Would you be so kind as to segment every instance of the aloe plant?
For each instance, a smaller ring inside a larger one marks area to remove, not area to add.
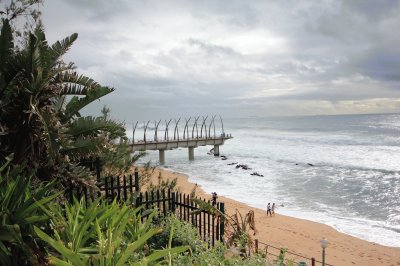
[[[166,258],[172,254],[183,252],[189,249],[189,246],[175,247],[169,247],[163,250],[156,250],[152,252],[145,251],[143,247],[150,238],[162,232],[162,228],[152,228],[151,220],[155,213],[154,211],[145,222],[141,222],[140,208],[134,209],[129,205],[125,204],[120,204],[115,201],[109,204],[99,199],[87,205],[87,208],[83,199],[80,201],[75,200],[72,204],[66,204],[64,217],[61,207],[55,205],[50,208],[51,224],[53,231],[52,236],[45,232],[38,227],[33,228],[37,235],[51,247],[49,259],[50,263],[56,265],[124,265],[129,263],[133,265],[144,265],[162,259]]]

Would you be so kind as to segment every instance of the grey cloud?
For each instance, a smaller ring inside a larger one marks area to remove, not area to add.
[[[400,20],[400,1],[284,1],[191,1],[69,1],[52,0],[45,3],[44,22],[51,40],[60,39],[73,32],[79,32],[79,39],[65,59],[75,62],[82,72],[105,84],[116,88],[116,92],[99,103],[109,105],[115,115],[127,121],[133,116],[166,116],[183,113],[219,112],[234,115],[290,113],[300,114],[349,112],[354,105],[354,112],[360,112],[362,104],[352,104],[351,101],[365,101],[377,111],[387,111],[380,102],[374,105],[370,101],[380,98],[396,100],[400,98],[399,84],[400,35],[396,34]],[[96,106],[87,111],[94,111],[100,106]],[[393,109],[397,104],[389,104]]]

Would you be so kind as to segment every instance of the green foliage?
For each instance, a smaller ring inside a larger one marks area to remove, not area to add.
[[[43,261],[43,256],[37,243],[34,238],[33,229],[34,225],[43,226],[49,219],[44,210],[46,205],[60,195],[60,192],[55,194],[50,194],[53,187],[53,183],[42,185],[35,189],[31,190],[31,177],[22,176],[20,167],[12,169],[5,164],[0,169],[0,265],[22,265],[28,262],[32,264],[37,264]]]
[[[140,187],[142,188],[149,185],[154,172],[156,170],[156,166],[154,166],[150,163],[152,162],[148,162],[142,166],[139,173],[141,178],[140,179]],[[137,167],[136,170],[138,170]]]
[[[200,199],[192,198],[191,200],[196,203],[200,210],[204,210],[208,212],[213,214],[220,219],[224,219],[226,225],[225,229],[226,237],[226,242],[227,246],[232,247],[238,247],[242,257],[246,257],[249,252],[253,246],[253,241],[250,233],[252,231],[254,236],[257,232],[255,226],[254,211],[250,210],[244,217],[237,209],[236,213],[231,216],[226,215],[220,211],[214,206],[208,202],[204,201]],[[192,213],[198,212],[197,210]]]
[[[172,230],[173,232],[173,236],[171,240],[172,246],[189,245],[193,251],[194,251],[201,247],[208,245],[200,239],[197,229],[195,228],[189,223],[180,220],[174,215],[172,214],[167,217],[163,219],[160,225],[164,230],[163,230],[162,234],[152,239],[151,243],[151,247],[157,248],[161,248],[167,246]]]
[[[100,85],[90,78],[76,73],[73,63],[64,63],[62,58],[79,36],[75,33],[50,46],[47,42],[43,29],[39,24],[33,32],[29,31],[23,45],[15,47],[12,28],[8,19],[3,19],[0,40],[0,58],[2,63],[0,67],[0,163],[4,163],[7,156],[14,154],[12,163],[16,165],[24,165],[25,173],[36,171],[36,178],[43,180],[60,179],[65,185],[67,180],[73,180],[73,184],[94,182],[90,170],[80,166],[81,162],[91,160],[106,152],[109,154],[118,151],[118,156],[130,157],[123,124],[101,117],[81,117],[80,110],[92,102],[113,91],[114,89]],[[67,95],[74,95],[68,100]],[[89,181],[84,180],[91,177]]]
[[[227,252],[226,246],[218,241],[214,247],[209,247],[208,243],[201,240],[198,233],[198,229],[194,227],[189,223],[180,220],[175,215],[170,215],[160,224],[164,229],[163,233],[160,235],[151,239],[150,247],[159,248],[169,245],[175,246],[184,245],[189,245],[191,248],[191,253],[187,252],[172,256],[171,260],[173,265],[269,265],[267,259],[260,254],[254,254],[245,258],[244,258],[238,254],[233,256],[226,256]]]
[[[175,190],[176,192],[177,182],[177,178],[171,179],[173,180],[167,179],[168,180],[163,180],[161,172],[159,172],[159,174],[157,178],[157,182],[155,185],[154,183],[150,181],[147,186],[148,190],[153,191],[161,190],[159,191],[166,190],[164,191],[171,190]]]
[[[140,209],[132,209],[128,204],[119,204],[115,201],[109,205],[99,199],[87,205],[87,208],[84,200],[79,202],[75,200],[73,204],[66,204],[64,217],[62,208],[56,205],[51,207],[51,225],[53,232],[50,236],[39,228],[35,226],[35,231],[41,239],[50,245],[51,249],[49,249],[51,263],[57,265],[124,265],[128,263],[135,265],[143,265],[166,258],[170,254],[175,254],[189,250],[187,246],[157,250],[150,253],[144,249],[146,242],[151,238],[161,233],[162,228],[151,228],[151,219],[154,214],[151,214],[147,221],[143,223],[141,222]]]

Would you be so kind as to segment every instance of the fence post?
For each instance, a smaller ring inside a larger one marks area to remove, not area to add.
[[[120,201],[121,201],[121,191],[120,178],[121,177],[117,176],[117,185],[116,183],[117,187],[117,200]]]
[[[111,194],[111,198],[109,202],[112,202],[113,201],[115,197],[114,192],[114,177],[111,176],[110,179],[110,184]]]
[[[258,239],[255,239],[255,253],[258,253]]]
[[[101,179],[101,163],[99,157],[96,157],[95,163],[96,165],[96,170],[97,182],[100,183]]]
[[[127,201],[127,188],[126,175],[124,175],[123,178],[123,188],[124,200]]]
[[[132,198],[133,192],[133,185],[132,176],[130,173],[129,178],[129,189],[130,195]]]
[[[171,208],[171,212],[174,213],[175,213],[175,196],[176,196],[175,192],[172,192],[171,195],[171,206],[170,204]]]
[[[219,239],[223,244],[224,240],[224,217],[221,217],[220,225],[220,229],[219,233],[220,235],[220,239]],[[224,203],[222,202],[220,202],[220,212],[224,214],[225,214],[224,205]]]
[[[187,207],[186,200],[186,194],[183,194],[183,206],[184,204],[183,209],[183,220],[186,221],[186,211]]]
[[[311,265],[314,266],[315,266],[315,259],[313,256],[311,259]]]
[[[164,188],[162,191],[162,200],[163,212],[165,218],[167,214],[166,205],[166,196]]]
[[[108,179],[105,175],[104,179],[104,183],[105,195],[105,199],[107,200],[109,195],[108,186]]]
[[[135,191],[138,192],[140,191],[139,178],[139,174],[136,170],[135,173]]]

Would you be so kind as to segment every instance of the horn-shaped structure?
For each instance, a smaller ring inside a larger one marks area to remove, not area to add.
[[[221,132],[218,136],[216,129],[216,116],[214,115],[209,120],[209,116],[202,116],[200,121],[200,116],[194,117],[185,118],[185,123],[182,131],[179,130],[179,123],[181,119],[174,119],[174,129],[173,138],[170,139],[169,134],[169,129],[172,119],[164,120],[166,126],[163,128],[161,120],[154,121],[154,128],[150,127],[149,128],[150,120],[143,123],[143,128],[138,127],[138,122],[132,124],[132,152],[138,151],[155,150],[159,150],[159,156],[160,164],[165,164],[165,150],[175,149],[176,148],[187,147],[188,149],[189,160],[194,160],[194,148],[201,146],[214,145],[212,150],[215,156],[219,156],[219,147],[225,143],[225,141],[233,137],[229,134],[225,134],[222,117],[219,115],[221,127]],[[139,129],[143,129],[143,140],[135,140],[135,134]],[[159,139],[159,130],[163,130],[164,139]],[[154,130],[153,139],[148,137],[149,131],[151,131]],[[184,132],[181,136],[179,132]],[[188,132],[191,128],[191,134]],[[199,132],[199,126],[200,128],[200,135]]]

